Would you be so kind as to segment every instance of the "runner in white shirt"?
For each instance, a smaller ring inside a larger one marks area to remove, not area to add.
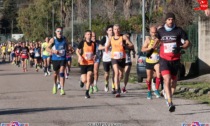
[[[111,55],[111,46],[109,49],[108,53],[105,52],[105,47],[107,44],[110,38],[112,37],[113,33],[113,25],[109,25],[108,27],[107,25],[106,32],[107,35],[103,37],[101,41],[99,46],[99,50],[102,50],[103,51],[102,62],[103,60],[103,65],[105,73],[104,75],[105,81],[105,86],[104,91],[107,92],[109,91],[109,77],[110,73],[109,72],[111,67],[112,70]],[[113,94],[117,93],[115,91],[114,82],[113,84],[114,80],[114,75],[112,77],[112,92]],[[112,73],[114,74],[114,72]]]

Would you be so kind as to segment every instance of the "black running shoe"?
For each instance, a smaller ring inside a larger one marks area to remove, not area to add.
[[[82,88],[84,87],[84,83],[81,81],[79,81],[81,89]]]
[[[169,103],[169,110],[170,112],[174,112],[175,110],[175,105],[174,107],[173,103]]]
[[[88,92],[87,91],[85,97],[86,99],[90,98],[90,96]]]

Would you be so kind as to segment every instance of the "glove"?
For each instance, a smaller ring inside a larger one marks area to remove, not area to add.
[[[180,53],[181,49],[184,49],[181,47],[173,47],[173,51],[171,51],[175,54],[176,54]]]
[[[151,56],[154,51],[153,47],[146,55],[148,59],[150,56]]]

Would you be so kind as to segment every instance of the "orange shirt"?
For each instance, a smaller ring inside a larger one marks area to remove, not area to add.
[[[113,59],[121,59],[125,58],[126,54],[125,55],[125,50],[123,46],[123,37],[121,36],[117,39],[116,40],[113,36],[111,39],[111,48],[112,46],[111,57]]]
[[[94,54],[95,46],[94,48],[95,44],[92,42],[91,46],[88,46],[87,42],[84,42],[83,50],[83,54],[82,55],[83,61],[80,62],[80,65],[93,65],[94,63]]]

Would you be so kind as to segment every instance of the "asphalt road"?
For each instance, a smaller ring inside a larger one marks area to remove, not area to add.
[[[22,72],[22,69],[10,64],[0,64],[0,123],[8,123],[12,121],[18,121],[22,123],[28,123],[32,126],[181,126],[182,122],[191,123],[195,121],[199,121],[203,123],[210,123],[210,107],[204,104],[200,104],[194,101],[174,98],[174,103],[176,106],[176,110],[174,113],[170,113],[163,98],[159,99],[153,98],[153,100],[147,100],[146,97],[147,90],[140,89],[142,84],[128,84],[128,93],[122,94],[122,98],[115,98],[110,92],[106,93],[103,91],[104,85],[104,81],[101,74],[98,84],[100,91],[92,95],[90,99],[85,99],[85,89],[81,89],[78,82],[79,78],[79,68],[73,68],[70,74],[70,78],[66,80],[65,88],[66,92],[66,96],[60,96],[59,93],[55,95],[51,94],[53,83],[52,76],[45,77],[41,71],[35,73],[35,69],[29,68],[29,71],[25,73]]]

